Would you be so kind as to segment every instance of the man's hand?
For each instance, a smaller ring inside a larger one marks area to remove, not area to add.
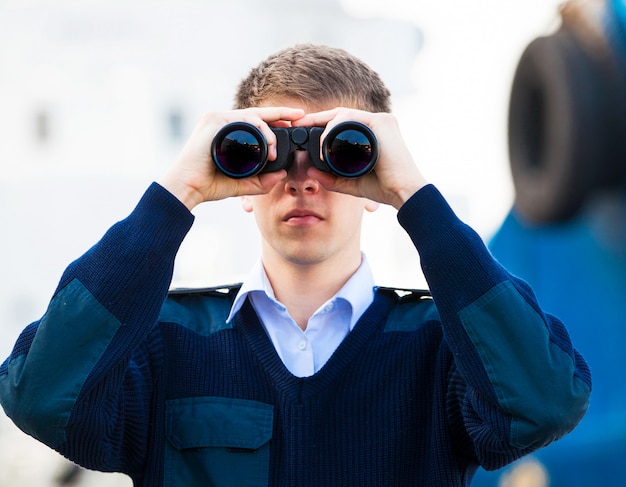
[[[322,140],[331,128],[341,122],[356,121],[366,124],[374,131],[379,143],[379,158],[372,172],[358,178],[352,179],[341,178],[332,174],[319,171],[312,167],[308,170],[310,176],[314,177],[328,190],[364,197],[377,202],[391,205],[398,209],[417,191],[428,183],[417,167],[404,141],[396,118],[388,113],[373,113],[340,107],[330,110],[308,114],[292,121],[292,126],[327,126],[322,136]]]
[[[267,140],[269,160],[276,160],[276,137],[269,127],[288,126],[304,116],[304,110],[282,107],[263,107],[206,114],[201,118],[181,152],[176,162],[158,183],[173,194],[190,209],[203,202],[223,199],[234,196],[262,194],[266,193],[286,176],[284,171],[262,174],[243,179],[233,179],[226,176],[219,171],[212,160],[210,152],[212,140],[219,129],[228,123],[238,121],[247,122],[259,128]]]

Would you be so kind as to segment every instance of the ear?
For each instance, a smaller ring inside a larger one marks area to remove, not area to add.
[[[365,201],[365,210],[369,212],[373,212],[377,210],[380,206],[381,205],[377,202],[367,199]]]
[[[250,196],[245,195],[240,197],[240,199],[242,207],[245,211],[249,213],[253,212],[253,208],[252,199]]]

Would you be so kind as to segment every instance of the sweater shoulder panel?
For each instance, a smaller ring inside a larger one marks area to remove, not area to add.
[[[406,332],[415,331],[426,322],[439,321],[439,315],[430,294],[429,290],[424,290],[400,288],[379,287],[378,291],[389,296],[395,302],[387,318],[383,332]]]
[[[233,284],[231,285],[202,288],[178,288],[170,290],[161,310],[159,322],[166,323],[174,323],[184,327],[202,336],[208,336],[221,330],[232,328],[232,324],[226,321],[232,304],[241,284]]]

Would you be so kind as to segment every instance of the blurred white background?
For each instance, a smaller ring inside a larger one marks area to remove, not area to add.
[[[201,113],[230,108],[235,86],[249,68],[270,53],[296,42],[323,42],[348,49],[378,70],[393,92],[394,109],[420,169],[444,193],[460,216],[488,240],[510,209],[513,195],[508,166],[506,123],[510,85],[520,53],[532,39],[555,28],[557,0],[411,0],[330,0],[270,1],[234,0],[0,0],[0,222],[3,237],[0,241],[0,355],[7,356],[20,329],[41,315],[65,266],[94,243],[111,224],[127,215],[150,182],[159,178],[177,154]],[[237,199],[198,208],[196,222],[177,260],[175,285],[214,285],[240,281],[258,256],[258,242],[252,217],[240,210]],[[384,208],[366,218],[363,245],[381,285],[424,287],[417,255],[397,223],[394,210]],[[58,458],[17,431],[2,417],[0,429],[0,486],[45,486]],[[102,485],[112,485],[119,477],[102,476]]]

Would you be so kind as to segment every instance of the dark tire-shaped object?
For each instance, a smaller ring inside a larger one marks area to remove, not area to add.
[[[552,35],[535,39],[523,53],[514,76],[510,101],[508,126],[509,156],[515,191],[515,207],[518,214],[530,224],[547,224],[567,220],[577,214],[591,195],[601,188],[612,186],[623,180],[626,131],[623,99],[626,91],[607,52],[596,58],[581,44],[572,31],[562,27]]]

